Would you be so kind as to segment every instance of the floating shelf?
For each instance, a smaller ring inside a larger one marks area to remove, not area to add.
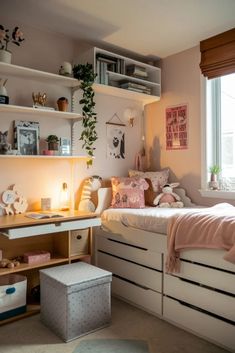
[[[64,76],[37,70],[25,67],[0,62],[0,73],[1,77],[14,77],[26,79],[35,80],[43,82],[47,82],[49,84],[54,84],[72,88],[75,87],[79,87],[79,82],[77,79]]]
[[[53,110],[48,110],[44,109],[36,108],[21,106],[4,104],[0,104],[0,112],[9,113],[19,114],[20,113],[27,114],[31,114],[56,118],[82,120],[82,118],[81,114],[69,112],[64,112]]]
[[[64,159],[75,160],[80,159],[85,160],[90,159],[89,157],[85,156],[66,156],[58,155],[60,156],[42,155],[0,155],[0,159],[3,158],[8,159],[15,158],[20,159],[18,158],[29,159]]]

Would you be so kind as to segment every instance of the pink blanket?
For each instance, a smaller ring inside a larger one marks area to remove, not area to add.
[[[180,268],[179,269],[180,260],[179,262],[180,250],[196,248],[219,249],[223,249],[227,250],[224,259],[235,264],[235,207],[229,204],[223,203],[224,204],[219,204],[210,208],[194,210],[190,213],[172,216],[170,222],[169,222],[167,234],[168,251],[166,265],[166,270],[168,273],[175,272],[179,272]]]

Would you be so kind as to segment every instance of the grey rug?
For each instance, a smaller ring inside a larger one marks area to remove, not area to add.
[[[85,340],[81,341],[77,348],[75,349],[73,353],[149,353],[148,346],[147,342],[142,340],[129,340],[101,339],[98,339],[94,340]]]

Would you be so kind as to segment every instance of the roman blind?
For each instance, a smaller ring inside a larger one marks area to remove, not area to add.
[[[201,60],[200,67],[203,75],[210,79],[214,78],[228,74],[235,73],[235,27],[233,29],[212,37],[204,40],[200,42]]]

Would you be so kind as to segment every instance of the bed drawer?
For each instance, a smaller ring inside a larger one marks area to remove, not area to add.
[[[233,352],[235,351],[235,326],[196,310],[192,308],[188,307],[181,303],[177,301],[170,298],[164,297],[163,302],[163,317],[171,322],[179,325],[179,326],[191,331],[216,343],[221,345]]]
[[[99,251],[98,252],[98,266],[102,268],[112,272],[112,273],[145,287],[162,293],[162,273],[142,266],[135,263],[129,262],[113,256],[105,254]]]
[[[97,249],[102,250],[109,253],[144,265],[155,269],[162,270],[162,254],[158,253],[139,247],[130,244],[119,242],[111,238],[106,238],[99,235],[96,240],[97,244]]]
[[[229,293],[235,294],[235,273],[231,273],[223,271],[218,270],[213,268],[206,267],[184,261],[180,261],[180,273],[173,274],[175,275],[196,282],[225,291]]]
[[[220,293],[191,283],[174,276],[169,275],[165,275],[164,282],[164,294],[175,298],[198,307],[215,314],[227,319],[235,322],[235,311],[231,309],[235,307],[235,297]],[[235,331],[235,325],[234,328]]]
[[[113,276],[112,283],[112,293],[127,300],[127,301],[132,303],[150,312],[158,315],[162,315],[162,295],[149,289],[146,289]]]

